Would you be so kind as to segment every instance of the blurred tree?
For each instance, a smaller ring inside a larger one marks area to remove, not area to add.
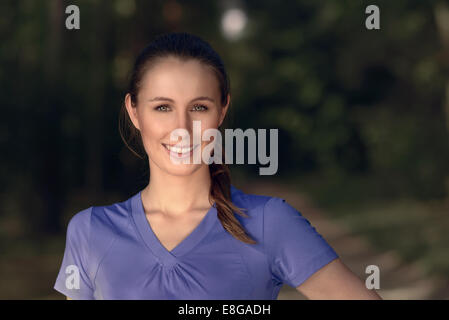
[[[245,114],[252,115],[251,119],[241,118],[238,126],[278,127],[291,137],[279,143],[290,155],[290,159],[280,159],[281,174],[290,175],[293,168],[303,172],[321,172],[330,179],[344,178],[349,174],[371,174],[379,180],[392,180],[385,193],[425,197],[443,196],[444,180],[440,173],[448,170],[449,151],[442,137],[446,137],[441,94],[444,90],[447,71],[438,56],[438,42],[435,31],[432,3],[419,1],[375,1],[381,11],[381,30],[366,30],[365,25],[365,3],[349,1],[288,1],[281,6],[262,0],[247,6],[250,24],[245,37],[233,42],[229,60],[237,83],[234,87],[236,102]]]

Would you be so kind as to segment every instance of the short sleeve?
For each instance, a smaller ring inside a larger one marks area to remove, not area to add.
[[[91,208],[79,212],[72,217],[68,224],[66,237],[65,250],[62,263],[54,287],[54,289],[74,300],[87,300],[94,299],[93,294],[93,286],[90,278],[88,269],[89,265],[89,243]]]
[[[276,281],[285,283],[292,287],[296,287],[301,284],[317,271],[338,257],[337,253],[334,250],[301,213],[294,208],[283,199],[276,197],[272,197],[266,202],[264,210],[263,235],[263,241],[273,277]]]

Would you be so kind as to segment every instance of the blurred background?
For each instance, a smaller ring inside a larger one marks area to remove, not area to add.
[[[282,196],[298,209],[334,247],[344,261],[364,280],[366,266],[373,264],[380,268],[380,294],[386,299],[449,299],[449,81],[449,1],[377,1],[307,0],[271,1],[79,0],[1,0],[0,5],[0,91],[2,115],[0,119],[1,164],[0,171],[0,299],[64,299],[53,287],[63,256],[67,223],[75,213],[93,205],[105,205],[125,200],[143,188],[148,181],[147,164],[132,154],[122,143],[118,130],[118,113],[123,100],[131,67],[138,53],[158,34],[170,31],[192,32],[210,42],[223,59],[230,75],[233,99],[229,117],[230,128],[279,128],[279,168],[276,176],[258,176],[259,165],[230,165],[234,185],[246,192]],[[66,7],[72,4],[79,6],[81,22],[79,31],[65,29]],[[380,30],[367,30],[365,8],[372,3],[380,8]],[[284,287],[279,299],[303,299],[293,288]]]

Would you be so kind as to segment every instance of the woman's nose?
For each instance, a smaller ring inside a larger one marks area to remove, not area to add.
[[[183,129],[185,130],[191,135],[193,127],[193,120],[190,116],[188,112],[184,112],[176,114],[175,129]]]
[[[180,128],[188,130],[192,127],[192,121],[188,113],[189,112],[179,112],[177,116],[177,122],[178,128]]]

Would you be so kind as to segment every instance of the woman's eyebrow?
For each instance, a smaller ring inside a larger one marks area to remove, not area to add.
[[[207,100],[211,102],[215,103],[215,100],[209,97],[205,96],[202,96],[195,98],[190,101],[191,102],[193,102],[199,100]]]
[[[149,102],[158,101],[168,101],[174,103],[174,100],[170,98],[164,97],[155,97],[153,98],[148,100]],[[212,102],[215,103],[215,100],[209,97],[205,96],[199,96],[201,97],[197,97],[191,100],[190,103],[195,101],[202,100],[207,100]]]

